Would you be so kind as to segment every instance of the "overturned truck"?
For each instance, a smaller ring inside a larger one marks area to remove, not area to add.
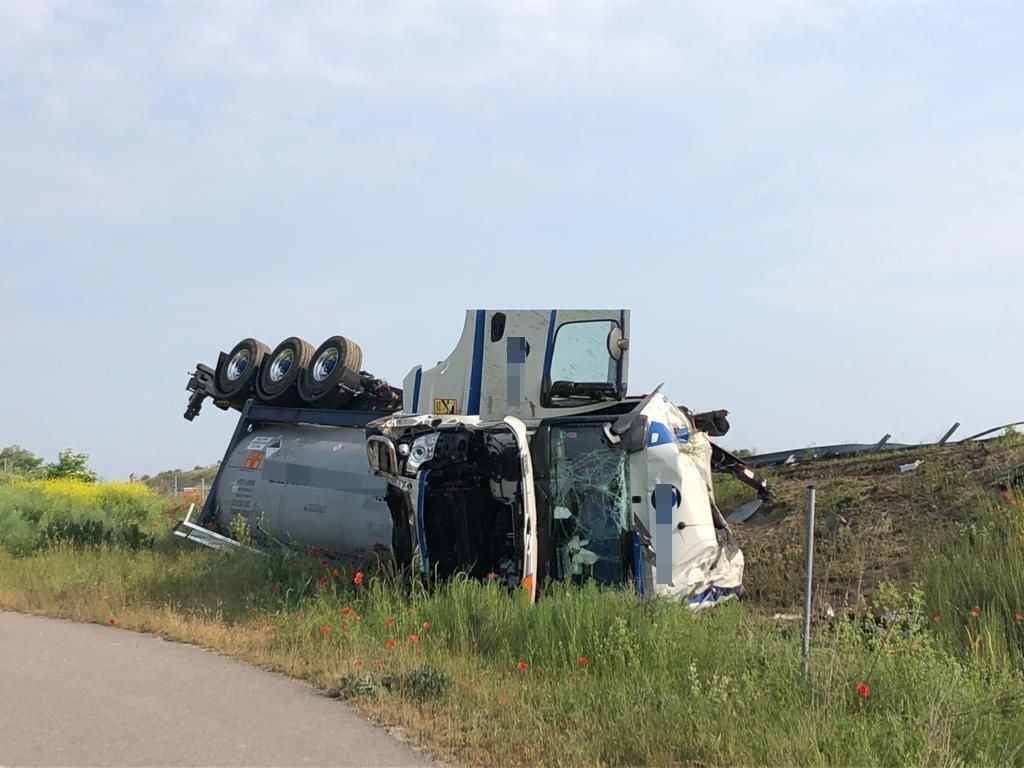
[[[709,441],[727,430],[726,411],[695,413],[673,404],[659,387],[645,396],[627,396],[629,317],[628,310],[469,310],[453,353],[431,368],[413,367],[399,389],[362,369],[362,352],[354,342],[335,335],[316,348],[293,336],[272,349],[248,338],[220,357],[214,368],[199,364],[187,385],[191,393],[185,417],[193,420],[206,400],[242,412],[210,492],[194,521],[192,512],[175,530],[178,535],[213,547],[237,542],[230,535],[241,519],[262,547],[317,547],[344,561],[389,560],[432,581],[461,573],[524,590],[532,601],[547,582],[593,580],[602,585],[630,584],[638,594],[671,597],[699,609],[742,594],[743,556],[714,497],[712,471],[728,471],[756,489],[761,500],[770,500],[769,486],[738,459]]]

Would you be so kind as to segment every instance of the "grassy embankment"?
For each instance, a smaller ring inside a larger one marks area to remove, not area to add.
[[[813,639],[811,681],[801,679],[796,625],[778,625],[764,615],[798,596],[799,566],[789,558],[788,515],[743,530],[752,584],[758,572],[767,586],[747,605],[726,605],[700,616],[662,602],[640,603],[627,592],[564,588],[532,607],[492,586],[456,582],[434,593],[395,590],[382,575],[345,573],[313,556],[286,558],[194,550],[168,538],[169,503],[138,486],[0,482],[0,607],[107,623],[194,643],[314,682],[355,702],[366,714],[405,730],[440,756],[462,763],[543,764],[1024,764],[1024,504],[1010,504],[975,487],[963,490],[934,534],[906,545],[913,567],[878,573],[875,560],[892,554],[865,533],[875,529],[865,491],[837,474],[834,479],[859,506],[841,535],[824,537],[816,572],[822,575],[822,593],[834,602],[855,575],[841,553],[859,552],[860,584],[870,584],[868,602],[877,613],[898,612],[903,618],[885,627],[845,620],[819,626]],[[779,475],[780,495],[795,504],[807,479],[802,468],[795,478]],[[903,479],[907,495],[927,491],[940,474]],[[833,498],[828,481],[818,478],[826,513]]]

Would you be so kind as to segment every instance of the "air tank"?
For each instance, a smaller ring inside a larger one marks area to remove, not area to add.
[[[363,429],[297,424],[267,424],[249,433],[236,446],[221,469],[216,482],[214,508],[217,521],[225,530],[231,530],[232,521],[239,515],[246,520],[251,530],[265,532],[281,543],[322,547],[348,561],[391,556],[393,523],[385,501],[386,481],[372,474],[367,459]]]

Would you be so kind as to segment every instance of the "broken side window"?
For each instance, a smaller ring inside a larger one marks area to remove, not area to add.
[[[620,584],[627,577],[628,567],[623,547],[628,528],[630,507],[628,452],[612,448],[603,441],[601,426],[596,424],[567,426],[553,426],[551,430],[551,473],[553,493],[553,518],[552,534],[554,550],[553,574],[555,578],[581,581],[591,578],[601,585]]]

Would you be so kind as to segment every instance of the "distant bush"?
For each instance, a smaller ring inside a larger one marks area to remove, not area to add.
[[[84,453],[77,453],[68,448],[59,452],[57,461],[45,465],[45,477],[53,479],[73,479],[88,483],[96,482],[98,478],[95,472],[88,467],[88,455]]]
[[[155,534],[166,528],[172,517],[172,504],[140,483],[97,483],[75,478],[35,479],[8,476],[0,479],[0,548],[15,554],[28,554],[42,547],[62,542],[77,546],[113,544],[136,548],[151,544]]]

